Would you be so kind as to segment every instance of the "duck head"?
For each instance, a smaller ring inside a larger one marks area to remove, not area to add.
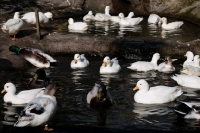
[[[49,19],[53,20],[53,14],[51,12],[47,12],[43,14]]]
[[[80,54],[75,54],[74,57],[74,63],[76,64],[81,58]]]
[[[102,66],[107,67],[105,66],[110,66],[110,62],[111,62],[109,57],[107,56],[106,56],[103,61],[103,62]]]
[[[35,77],[35,79],[45,80],[46,78],[46,73],[44,69],[40,68],[41,69],[37,69],[36,73],[34,77]]]
[[[20,13],[19,12],[15,12],[14,17],[12,18],[17,19],[21,18],[20,17]]]
[[[121,19],[125,18],[124,17],[124,14],[123,13],[119,13],[118,17]]]
[[[149,88],[149,85],[146,80],[142,79],[138,81],[136,85],[133,89],[135,92],[135,90],[139,90],[143,92],[147,92]]]
[[[73,24],[74,22],[75,21],[71,18],[69,18],[68,21],[69,25]]]
[[[127,17],[128,18],[132,18],[134,16],[134,12],[130,12]]]
[[[20,49],[18,46],[13,45],[9,47],[9,50],[12,52],[14,52],[18,54],[18,53]]]
[[[88,15],[93,15],[92,11],[90,11],[89,10]]]
[[[194,56],[194,55],[191,51],[187,51],[187,53],[183,56],[187,57],[188,60],[193,60]]]
[[[160,54],[159,53],[155,53],[152,58],[151,62],[154,63],[158,64],[157,63],[157,62],[160,58]]]
[[[168,65],[172,64],[172,60],[170,56],[166,56],[165,59],[165,64],[169,64]]]
[[[4,86],[4,89],[0,92],[2,93],[7,92],[8,93],[15,94],[16,92],[16,88],[14,84],[10,82],[8,84],[7,82]]]
[[[101,101],[102,101],[106,100],[107,96],[107,90],[105,85],[101,84],[99,84],[97,94],[97,98]]]
[[[164,17],[160,19],[160,23],[162,23],[166,24],[167,23],[167,19],[168,18]]]

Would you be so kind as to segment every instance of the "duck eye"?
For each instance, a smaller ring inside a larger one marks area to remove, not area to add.
[[[7,89],[9,86],[6,86]]]

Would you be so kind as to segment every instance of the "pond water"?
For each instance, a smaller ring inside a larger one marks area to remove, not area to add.
[[[162,73],[157,71],[141,72],[137,72],[127,69],[130,64],[138,59],[134,59],[118,58],[122,69],[119,74],[109,75],[99,75],[99,69],[102,63],[104,56],[86,54],[86,56],[90,62],[90,64],[87,68],[74,70],[70,68],[70,63],[73,58],[73,55],[58,56],[55,57],[59,62],[58,66],[44,70],[59,84],[59,89],[55,95],[57,99],[58,106],[57,111],[53,118],[48,122],[49,126],[54,128],[54,132],[100,132],[104,131],[108,132],[123,132],[121,131],[131,132],[187,132],[191,131],[200,132],[200,123],[196,120],[179,120],[173,109],[179,104],[175,101],[170,103],[158,105],[151,105],[139,104],[134,101],[134,97],[135,91],[132,90],[139,79],[146,79],[151,86],[161,85],[174,86],[178,84],[169,77],[178,73],[182,67],[181,65],[185,59],[181,58],[173,63],[176,68],[176,71],[172,73]],[[88,31],[82,34],[110,35],[128,38],[147,38],[153,41],[160,40],[160,39],[167,40],[169,39],[189,41],[199,38],[200,28],[196,25],[185,21],[182,28],[176,31],[163,33],[160,27],[154,27],[148,26],[146,22],[147,18],[145,18],[142,23],[138,26],[120,29],[119,24],[107,23],[98,23],[92,22]],[[0,127],[2,132],[11,131],[20,132],[39,131],[43,131],[43,126],[22,128],[14,128],[12,125],[16,122],[17,118],[15,116],[23,109],[24,105],[8,105],[3,102],[3,93],[0,97],[1,123]],[[108,86],[110,92],[114,99],[114,103],[109,109],[92,109],[87,105],[86,100],[87,93],[91,90],[95,83],[98,83],[101,82]],[[34,75],[36,68],[28,63],[22,70],[0,70],[0,84],[2,88],[7,81],[12,81],[16,86],[18,91],[25,90],[28,81]],[[178,100],[199,100],[200,90],[185,87],[181,87],[184,93]],[[62,23],[53,30],[56,32],[61,32],[64,34],[68,34],[67,23]],[[151,60],[151,56],[147,55],[149,60]],[[176,19],[170,19],[169,21],[178,20]],[[62,20],[57,20],[55,21],[59,22]],[[146,53],[151,55],[154,53]]]

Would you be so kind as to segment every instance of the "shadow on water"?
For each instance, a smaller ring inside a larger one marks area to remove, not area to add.
[[[177,83],[169,77],[178,73],[182,67],[181,65],[185,59],[181,59],[173,63],[176,68],[176,71],[172,73],[162,73],[157,71],[141,72],[133,72],[126,67],[137,60],[151,60],[154,51],[149,51],[145,57],[141,56],[133,56],[132,53],[138,51],[130,48],[130,52],[128,49],[123,50],[125,55],[127,51],[127,58],[123,58],[119,54],[119,62],[122,69],[120,73],[113,75],[100,75],[99,70],[104,57],[89,54],[85,54],[90,62],[89,68],[81,69],[70,69],[70,63],[73,58],[73,55],[60,56],[54,57],[59,61],[59,65],[45,70],[59,85],[60,89],[55,94],[58,104],[57,112],[54,116],[48,123],[50,127],[54,128],[54,132],[123,132],[121,131],[131,132],[193,132],[191,131],[200,132],[200,126],[197,120],[183,120],[177,119],[177,116],[173,110],[178,104],[177,101],[160,105],[147,105],[135,103],[134,98],[133,99],[135,93],[132,89],[136,84],[139,79],[146,79],[150,86],[160,85],[177,86]],[[88,32],[81,34],[109,35],[128,38],[146,39],[150,40],[148,44],[153,46],[155,41],[166,40],[177,40],[182,38],[186,41],[198,38],[199,36],[199,30],[193,25],[187,22],[185,22],[183,27],[179,30],[172,32],[165,32],[160,29],[160,27],[150,26],[144,20],[140,25],[132,27],[118,27],[120,25],[108,22],[104,24],[91,21]],[[15,117],[23,108],[23,106],[14,106],[8,105],[3,102],[3,95],[0,95],[1,124],[0,127],[2,132],[6,132],[10,131],[17,132],[28,132],[32,131],[39,132],[43,131],[43,126],[35,127],[15,128],[11,125],[16,122],[17,118]],[[108,86],[109,91],[113,97],[114,103],[111,107],[105,110],[103,109],[93,109],[88,106],[86,102],[87,93],[91,90],[95,83],[99,83],[100,82]],[[11,81],[16,85],[17,91],[21,91],[27,89],[27,83],[33,76],[37,68],[31,66],[22,70],[3,71],[5,69],[0,69],[0,85],[3,87],[6,82]],[[178,100],[183,100],[191,98],[198,101],[200,94],[200,90],[185,87],[181,87],[184,93]],[[59,30],[55,28],[55,32],[62,32],[64,35],[68,33],[65,23]],[[146,44],[138,40],[138,45]],[[160,53],[162,57],[166,56]],[[131,41],[130,43],[126,45],[131,45]]]

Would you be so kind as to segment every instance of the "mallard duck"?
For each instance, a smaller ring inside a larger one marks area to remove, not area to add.
[[[157,62],[160,58],[160,54],[159,53],[155,53],[152,58],[151,62],[143,61],[138,61],[134,63],[130,64],[132,65],[126,68],[128,68],[132,70],[139,71],[146,71],[144,72],[152,70],[157,70],[158,68]]]
[[[68,28],[69,30],[82,31],[83,31],[88,29],[88,27],[87,23],[83,22],[73,22],[75,21],[71,18],[69,18],[68,23],[69,23]]]
[[[84,54],[79,55],[81,54],[75,54],[74,56],[74,60],[72,60],[70,65],[72,69],[73,67],[73,69],[80,68],[84,68],[88,66],[89,64],[89,62],[84,55]]]
[[[121,22],[120,21],[120,19],[119,15],[117,16],[112,16],[110,17],[110,21],[117,23]],[[130,12],[126,18],[132,18],[134,16],[134,12]]]
[[[109,13],[110,8],[111,7],[107,6],[105,8],[105,13],[97,13],[95,16],[95,20],[98,21],[109,21],[111,16]]]
[[[43,27],[42,23],[43,24],[49,23],[49,19],[53,20],[53,14],[51,12],[41,13],[43,12],[38,12],[39,16],[39,22],[42,27]],[[35,25],[36,23],[36,21],[35,12],[27,12],[29,13],[25,13],[24,16],[23,14],[21,19],[30,24]]]
[[[177,88],[177,86],[173,87],[163,86],[158,86],[150,87],[149,89],[149,85],[146,80],[142,79],[138,81],[136,87],[132,90],[138,90],[134,96],[134,100],[138,103],[149,104],[160,104],[167,103],[173,101],[183,93],[180,89]]]
[[[187,119],[198,119],[199,121],[200,117],[200,103],[198,102],[188,102],[180,101],[179,100],[180,104],[176,109],[173,110],[178,114],[179,117]]]
[[[89,11],[88,14],[86,14],[83,18],[84,21],[94,21],[95,19],[94,15],[93,15],[92,11]]]
[[[161,17],[162,29],[169,30],[178,29],[183,25],[183,21],[172,22],[167,24],[167,18],[163,17],[162,19]]]
[[[15,52],[16,53],[29,62],[35,66],[39,68],[47,68],[51,66],[55,66],[57,61],[54,59],[49,55],[38,49],[32,48],[20,48],[17,46],[13,45],[9,47],[9,49],[11,52]]]
[[[101,67],[100,68],[100,74],[112,74],[117,73],[121,70],[121,66],[120,66],[118,61],[117,58],[113,58],[111,61],[110,58],[107,56],[106,56],[103,61],[103,63]]]
[[[96,82],[93,88],[87,95],[87,103],[90,104],[91,107],[108,107],[112,105],[113,101],[112,102],[112,97],[108,91],[105,85],[102,84],[98,84]]]
[[[55,114],[57,106],[56,98],[54,96],[55,92],[57,88],[55,84],[53,83],[51,84],[49,84],[46,88],[43,95],[39,96],[40,97],[35,98],[26,105],[26,107],[22,110],[20,116],[19,114],[18,120],[14,125],[15,127],[19,127],[32,126],[32,127],[37,126],[44,124]],[[50,131],[54,129],[51,128],[48,128],[48,127],[46,124],[44,130]]]
[[[161,17],[156,14],[150,14],[150,16],[148,18],[148,22],[149,24],[153,24],[157,25],[160,21],[161,18],[159,18]]]
[[[41,69],[37,69],[36,74],[34,76],[29,82],[27,86],[28,89],[33,89],[47,87],[47,85],[51,82],[49,78],[48,78],[44,69],[40,68]]]
[[[0,92],[2,93],[7,92],[4,96],[4,98],[3,98],[6,103],[17,104],[24,104],[29,102],[36,97],[41,95],[42,93],[43,95],[44,89],[44,88],[35,89],[22,91],[16,94],[16,88],[14,84],[10,82],[9,82],[5,84],[4,87],[4,89]]]
[[[14,17],[13,19],[9,19],[6,23],[4,23],[1,29],[2,29],[4,33],[6,33],[10,35],[14,35],[14,38],[13,36],[12,40],[16,40],[16,35],[22,28],[24,24],[24,22],[19,18],[20,14],[19,12],[15,12]]]
[[[172,64],[172,60],[170,56],[166,56],[165,58],[165,62],[159,64],[158,69],[158,71],[163,72],[171,72],[175,71],[175,68]]]
[[[193,60],[194,56],[193,52],[189,51],[188,50],[184,56],[188,58],[186,60],[183,64],[183,66],[188,65],[193,65],[194,64]]]
[[[132,18],[124,18],[124,14],[122,13],[119,14],[120,20],[119,24],[125,26],[132,26],[137,25],[144,19],[142,17]]]
[[[192,88],[200,88],[200,78],[195,76],[185,75],[179,75],[177,74],[170,77],[175,80],[179,85]]]

